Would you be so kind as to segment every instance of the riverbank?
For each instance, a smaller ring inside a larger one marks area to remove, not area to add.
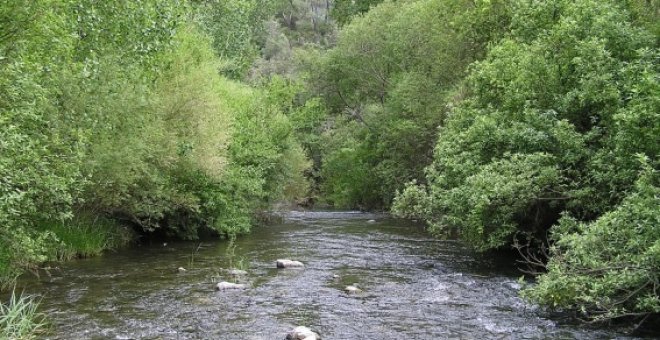
[[[35,259],[33,256],[22,257],[21,254],[12,254],[10,245],[0,239],[0,293],[9,289],[13,289],[7,301],[0,301],[0,339],[29,339],[34,338],[44,330],[46,325],[46,317],[38,311],[40,300],[31,295],[23,295],[15,285],[17,277],[25,271],[30,271],[38,275],[39,271],[44,271],[50,276],[50,269],[58,266],[46,265],[50,262],[59,262],[102,255],[106,251],[115,250],[126,246],[136,239],[136,234],[128,227],[111,220],[103,218],[77,217],[66,223],[59,221],[39,224],[37,229],[45,233],[45,237],[49,238],[42,246],[41,252],[46,255],[40,258],[45,262],[37,263],[26,259]]]
[[[39,247],[33,251],[39,252],[42,256],[26,256],[22,253],[14,252],[12,246],[0,238],[0,291],[4,291],[13,286],[17,277],[27,271],[37,271],[43,263],[70,260],[76,258],[83,258],[101,255],[104,251],[115,250],[126,246],[136,239],[136,234],[131,228],[112,220],[100,217],[77,217],[68,222],[47,222],[39,223],[35,230],[40,233]],[[40,260],[38,263],[34,259]]]

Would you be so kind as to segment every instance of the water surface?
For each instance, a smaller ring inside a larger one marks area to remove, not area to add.
[[[60,268],[27,283],[27,292],[42,295],[42,307],[52,323],[51,339],[239,339],[260,340],[283,339],[288,331],[298,325],[305,325],[317,331],[326,339],[598,339],[623,338],[620,334],[559,324],[519,298],[516,269],[511,268],[510,260],[476,254],[457,242],[433,239],[418,226],[377,215],[346,212],[291,212],[286,214],[284,223],[258,228],[250,235],[240,238],[228,250],[228,242],[178,243],[145,245],[95,258],[64,263]],[[277,270],[274,263],[279,257],[303,261],[307,267],[303,270]],[[214,284],[223,280],[246,283],[249,289],[241,291],[214,292]],[[232,266],[247,267],[248,275],[244,278],[234,279],[225,271]],[[346,285],[356,283],[365,291],[357,296],[343,292]],[[185,273],[176,272],[178,267],[186,267]]]

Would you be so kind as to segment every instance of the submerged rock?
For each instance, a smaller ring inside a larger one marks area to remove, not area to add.
[[[276,264],[277,268],[304,268],[304,264],[302,263],[303,262],[286,259],[277,259]]]
[[[176,270],[180,273],[186,272],[186,269],[182,267],[180,267]]]
[[[352,284],[354,285],[350,285],[346,287],[345,287],[344,291],[348,293],[348,294],[352,294],[361,293],[362,291],[361,289],[357,287],[357,284]]]
[[[375,219],[371,219],[366,222],[370,223],[376,223],[376,220]]]
[[[242,270],[238,269],[230,269],[232,270],[228,270],[228,274],[232,276],[244,276],[248,274],[247,271]]]
[[[224,281],[219,283],[218,283],[215,288],[220,291],[227,290],[245,289],[247,285],[243,284],[238,284]]]
[[[286,337],[287,340],[321,340],[321,339],[320,335],[314,332],[310,329],[307,327],[303,326],[299,326],[293,329]]]

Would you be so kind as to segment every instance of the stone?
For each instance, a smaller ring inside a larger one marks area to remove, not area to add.
[[[321,338],[318,334],[307,327],[303,326],[299,326],[293,329],[286,337],[287,340],[321,340]]]
[[[366,222],[370,223],[376,223],[376,220],[372,219],[371,219]]]
[[[186,269],[182,267],[180,267],[176,270],[180,273],[182,273],[186,272]]]
[[[355,285],[350,285],[346,287],[345,287],[344,291],[348,293],[348,294],[352,294],[361,293],[362,291],[361,289],[357,287],[357,284],[353,284]]]
[[[244,276],[248,274],[247,271],[242,270],[238,269],[232,269],[228,271],[228,274],[232,276]]]
[[[304,268],[304,264],[303,263],[299,261],[295,261],[287,259],[277,259],[276,264],[277,268]]]
[[[220,291],[229,290],[245,289],[247,285],[243,284],[238,284],[224,281],[218,283],[215,288]]]

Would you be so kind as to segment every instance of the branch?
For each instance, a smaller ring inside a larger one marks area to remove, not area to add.
[[[514,240],[513,248],[517,250],[522,259],[523,260],[516,260],[517,263],[523,264],[527,267],[526,269],[518,268],[522,273],[537,276],[545,272],[547,268],[545,263],[550,256],[549,256],[547,243],[541,243],[540,247],[533,247],[531,242],[535,239],[528,238],[526,244],[521,244],[518,239]]]
[[[360,108],[351,106],[347,101],[342,94],[340,88],[336,88],[337,92],[340,98],[344,104],[347,108],[350,115],[364,125],[370,130],[373,132],[374,131],[370,125],[366,123],[364,119],[361,114],[362,109]]]

